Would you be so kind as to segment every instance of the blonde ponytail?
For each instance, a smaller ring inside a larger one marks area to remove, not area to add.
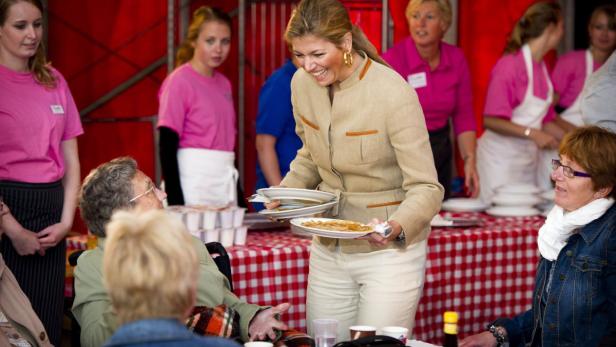
[[[525,44],[530,40],[534,38],[539,37],[550,24],[557,24],[561,18],[561,9],[559,4],[554,2],[539,2],[530,6],[516,24],[507,42],[505,49],[505,53],[515,53]]]

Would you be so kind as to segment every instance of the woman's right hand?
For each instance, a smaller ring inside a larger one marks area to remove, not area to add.
[[[41,246],[37,234],[24,228],[21,228],[22,230],[9,236],[14,247],[18,254],[22,256],[27,255],[32,255],[38,252],[39,254],[44,255],[44,251],[41,250]]]
[[[461,347],[495,347],[497,344],[497,340],[491,332],[486,331],[484,332],[467,337],[460,342],[458,346]]]
[[[529,135],[529,136],[536,144],[539,148],[544,149],[557,149],[559,144],[558,140],[553,136],[539,129],[533,129]]]

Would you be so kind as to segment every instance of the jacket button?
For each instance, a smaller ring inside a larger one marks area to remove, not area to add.
[[[46,336],[45,332],[41,332],[39,336],[40,340],[43,341],[45,340]]]
[[[554,323],[550,323],[549,325],[549,329],[551,330],[555,330],[556,328],[556,324]]]
[[[560,274],[559,277],[560,280],[563,281],[565,280],[565,275],[564,274]]]
[[[566,255],[570,257],[574,254],[573,253],[571,250],[567,250],[569,251],[566,251]]]

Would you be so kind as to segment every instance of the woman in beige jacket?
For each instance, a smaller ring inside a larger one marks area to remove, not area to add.
[[[387,239],[375,234],[360,240],[343,240],[315,237],[312,244],[307,302],[307,317],[309,322],[317,318],[334,318],[339,320],[338,340],[347,339],[349,325],[364,324],[380,327],[388,325],[405,326],[411,330],[424,279],[427,240],[430,219],[439,211],[444,189],[438,183],[424,119],[417,95],[400,76],[386,65],[360,30],[352,25],[345,7],[335,0],[302,0],[288,23],[285,37],[301,66],[292,79],[292,101],[297,132],[303,144],[281,184],[287,187],[317,189],[337,194],[340,200],[337,211],[332,214],[337,218],[368,222],[375,218],[387,221],[394,230]]]

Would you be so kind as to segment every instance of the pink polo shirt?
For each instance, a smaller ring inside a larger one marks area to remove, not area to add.
[[[236,136],[236,118],[233,103],[231,84],[225,76],[215,71],[211,78],[200,74],[191,67],[190,63],[186,63],[173,71],[164,81],[159,92],[159,115],[158,127],[165,126],[175,131],[179,136],[179,148],[197,148],[230,151],[234,151]]]
[[[7,180],[30,183],[47,183],[59,180],[64,176],[65,168],[64,158],[61,148],[61,142],[72,139],[83,133],[79,114],[68,86],[62,75],[55,69],[51,70],[57,80],[57,87],[51,90],[37,83],[32,74],[13,71],[0,64],[0,180]]]
[[[506,54],[499,59],[492,70],[488,86],[485,105],[483,115],[503,117],[501,118],[511,119],[513,110],[523,101],[528,84],[528,77],[526,72],[526,68],[521,49],[513,54]],[[546,100],[549,91],[548,80],[549,76],[546,76],[543,69],[544,62],[538,63],[532,60],[533,74],[533,91],[535,96]],[[553,107],[550,107],[542,122],[545,123],[554,119],[555,115]]]
[[[573,104],[582,90],[586,79],[586,50],[577,50],[565,54],[559,57],[551,76],[554,86],[554,91],[560,95],[558,105],[566,109]],[[602,64],[593,60],[593,71],[596,71]]]
[[[421,58],[413,41],[410,37],[395,45],[384,54],[383,58],[404,78],[414,86],[424,113],[428,130],[433,131],[441,128],[447,125],[449,118],[453,119],[454,131],[456,135],[468,131],[476,131],[476,125],[472,105],[471,79],[466,59],[460,49],[444,42],[440,42],[440,63],[433,72],[428,63]],[[411,83],[411,79],[416,81]]]

